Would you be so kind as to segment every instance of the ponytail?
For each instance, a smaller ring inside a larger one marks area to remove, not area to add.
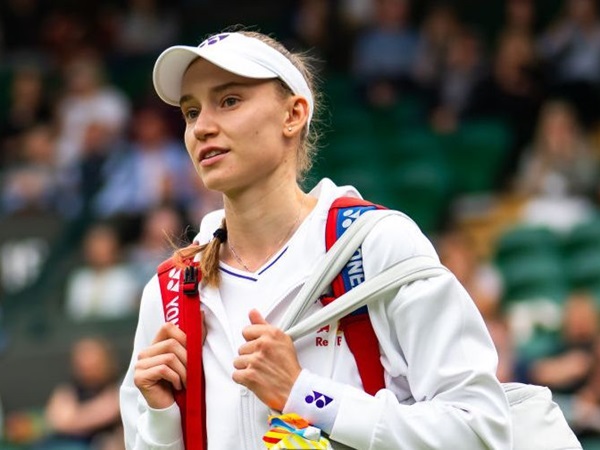
[[[191,244],[184,248],[178,249],[174,252],[173,259],[176,266],[181,267],[185,266],[187,261],[191,260],[197,255],[201,253],[200,266],[200,270],[202,274],[202,281],[207,285],[213,287],[218,287],[220,282],[219,259],[220,249],[221,245],[227,241],[227,231],[225,218],[223,218],[221,225],[213,234],[213,238],[207,243],[202,245],[196,244]]]

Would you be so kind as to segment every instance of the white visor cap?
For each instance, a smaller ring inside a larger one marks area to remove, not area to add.
[[[200,57],[227,71],[246,78],[261,79],[279,78],[289,87],[294,94],[302,96],[307,100],[309,107],[308,126],[312,118],[314,107],[313,96],[305,79],[301,73],[291,62],[288,58],[274,48],[258,39],[239,33],[223,33],[212,36],[204,41],[197,47],[179,45],[168,48],[157,58],[153,72],[153,83],[156,91],[160,98],[168,104],[176,106],[180,105],[182,77],[193,60]]]

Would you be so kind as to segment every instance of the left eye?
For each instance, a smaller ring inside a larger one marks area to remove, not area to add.
[[[238,103],[238,99],[234,97],[228,97],[223,100],[223,106],[228,107],[229,107],[233,106]]]

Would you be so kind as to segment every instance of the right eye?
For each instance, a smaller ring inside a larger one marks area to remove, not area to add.
[[[189,109],[182,110],[182,114],[186,122],[193,122],[197,118],[199,114],[199,110],[195,108],[187,108]]]

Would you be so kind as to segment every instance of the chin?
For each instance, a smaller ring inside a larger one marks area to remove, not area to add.
[[[225,194],[232,189],[234,188],[231,178],[221,176],[216,173],[210,173],[200,177],[202,182],[207,189]]]

